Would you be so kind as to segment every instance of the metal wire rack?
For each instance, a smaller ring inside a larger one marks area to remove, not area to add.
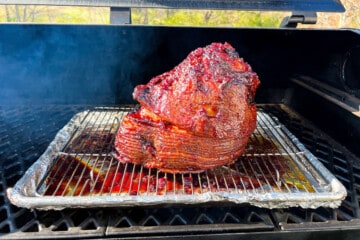
[[[303,206],[310,207],[339,205],[346,193],[342,186],[302,144],[273,116],[264,112],[262,108],[258,109],[257,127],[249,140],[244,154],[233,164],[200,173],[186,174],[172,174],[160,172],[156,169],[146,169],[142,165],[124,164],[115,159],[113,145],[117,130],[123,117],[131,110],[131,106],[116,108],[100,108],[80,113],[62,130],[62,139],[55,139],[54,144],[62,145],[61,151],[53,151],[47,155],[48,165],[37,182],[30,187],[36,188],[37,203],[30,206],[50,207],[97,206],[101,203],[106,206],[172,203],[196,203],[216,201],[230,201],[238,203],[248,203],[263,207],[296,206]]]

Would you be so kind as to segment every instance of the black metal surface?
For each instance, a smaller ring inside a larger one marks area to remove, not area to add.
[[[300,236],[305,237],[301,231],[307,230],[316,236],[341,228],[345,235],[350,236],[357,233],[360,212],[359,208],[360,196],[360,166],[353,163],[352,155],[304,119],[282,105],[266,105],[266,110],[278,117],[320,160],[327,167],[343,182],[349,194],[339,209],[320,208],[315,210],[297,208],[268,210],[255,207],[230,205],[226,206],[207,205],[203,206],[186,206],[174,207],[170,206],[105,209],[81,209],[57,211],[31,211],[15,207],[11,205],[5,195],[6,188],[12,186],[17,181],[27,168],[45,149],[56,133],[76,112],[84,110],[90,106],[58,105],[46,106],[15,106],[0,107],[0,126],[3,145],[0,146],[1,159],[0,166],[0,201],[0,238],[65,238],[120,237],[159,237],[159,238],[196,235],[206,237],[226,238],[231,233],[233,237],[241,233],[248,237],[255,233],[259,236],[275,236],[280,237],[289,236],[283,230],[295,232],[300,232]],[[27,137],[19,140],[19,135]]]
[[[102,0],[97,0],[93,1],[89,0],[64,0],[60,1],[48,0],[14,0],[8,1],[0,0],[0,4],[23,4],[42,5],[89,6],[100,6],[104,7],[108,6],[117,7],[149,7],[154,8],[158,7],[165,8],[184,8],[189,9],[193,8],[198,9],[233,9],[256,10],[273,10],[296,11],[323,11],[344,12],[344,8],[339,0],[308,0],[304,1],[298,0],[262,0],[258,1],[246,0],[234,0],[230,1],[222,0],[141,0],[137,1],[129,0],[110,0],[106,1]]]
[[[315,229],[338,228],[340,223],[343,227],[348,224],[350,228],[359,223],[360,212],[359,203],[360,198],[358,184],[360,169],[360,162],[358,158],[350,153],[345,148],[334,141],[325,133],[317,129],[309,122],[305,119],[298,116],[287,107],[282,106],[281,108],[275,107],[271,108],[272,113],[279,118],[280,122],[288,126],[289,130],[294,133],[305,146],[344,184],[348,191],[348,195],[341,206],[337,209],[319,208],[315,210],[296,208],[273,210],[272,213],[279,228],[288,230],[296,228],[298,230],[303,226],[304,228]],[[316,223],[310,226],[306,223]],[[319,224],[317,223],[328,223],[326,224]]]
[[[351,66],[356,66],[356,60],[359,55],[356,50],[350,50],[360,45],[360,35],[354,30],[320,30],[280,29],[237,29],[215,28],[159,27],[129,26],[95,26],[33,25],[0,25],[0,103],[24,104],[28,103],[49,104],[124,104],[133,103],[131,92],[137,84],[148,82],[152,77],[169,70],[179,63],[194,49],[205,46],[213,42],[229,42],[259,75],[262,84],[257,94],[257,102],[267,101],[271,98],[272,102],[280,102],[284,96],[284,91],[274,94],[273,88],[287,87],[290,78],[295,74],[319,79],[341,90],[348,91],[339,79],[344,75],[347,85],[357,87],[354,74],[351,70]],[[340,70],[344,68],[345,74]]]
[[[360,156],[359,140],[360,136],[360,130],[359,117],[351,112],[333,103],[322,96],[311,91],[301,86],[295,86],[293,93],[289,100],[285,100],[289,106],[296,111],[301,112],[304,117],[311,120],[314,124],[333,138],[342,145],[358,156]],[[347,97],[343,97],[339,102],[345,105],[347,101]],[[318,109],[318,111],[314,111],[314,109]]]

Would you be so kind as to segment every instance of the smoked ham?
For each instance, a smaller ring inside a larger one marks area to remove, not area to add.
[[[124,163],[142,164],[147,168],[156,168],[163,172],[178,173],[199,172],[234,162],[243,152],[249,137],[253,132],[256,126],[256,106],[254,100],[256,90],[260,82],[256,73],[251,68],[238,54],[230,44],[214,43],[203,48],[199,48],[190,53],[180,64],[173,69],[151,79],[148,84],[137,86],[133,93],[134,99],[141,103],[139,107],[125,116],[116,135],[115,144],[117,159]]]

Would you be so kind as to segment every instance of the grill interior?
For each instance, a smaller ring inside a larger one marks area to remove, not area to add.
[[[358,145],[360,137],[359,119],[340,105],[352,103],[346,94],[359,98],[357,71],[353,68],[360,61],[358,31],[346,30],[237,29],[217,28],[121,26],[97,26],[12,24],[0,26],[0,154],[0,233],[2,238],[85,238],[116,237],[159,238],[188,236],[193,238],[210,237],[227,239],[231,237],[265,239],[297,238],[307,239],[313,236],[354,239],[359,236],[360,216],[360,151]],[[76,113],[99,106],[116,106],[133,103],[131,93],[134,86],[147,82],[151,77],[170,69],[184,59],[191,50],[215,42],[230,42],[259,75],[261,83],[256,99],[264,111],[279,119],[321,162],[346,188],[348,195],[337,209],[322,207],[315,209],[292,208],[266,209],[247,205],[223,204],[172,205],[105,208],[66,209],[59,211],[28,210],[11,205],[5,193],[6,189],[13,186],[46,149],[57,133]],[[345,94],[339,94],[313,84],[307,89],[290,80],[302,76],[335,88]],[[320,94],[313,92],[314,87]]]
[[[357,224],[359,216],[360,186],[360,167],[350,163],[353,156],[330,138],[303,118],[283,105],[267,105],[262,108],[275,116],[295,134],[347,188],[348,195],[339,208],[335,209],[326,208],[310,209],[295,208],[270,210],[256,207],[236,205],[215,206],[211,205],[166,207],[142,207],[106,209],[80,209],[57,211],[44,211],[36,210],[32,211],[11,205],[5,195],[5,189],[15,184],[32,162],[36,160],[46,148],[59,129],[77,112],[85,110],[90,106],[45,106],[34,107],[30,112],[27,107],[1,107],[1,121],[3,132],[3,137],[5,144],[1,148],[2,156],[7,156],[1,164],[1,215],[0,230],[5,238],[15,237],[36,238],[40,236],[55,237],[59,235],[63,237],[96,236],[155,236],[162,235],[166,229],[167,235],[183,234],[191,232],[201,234],[210,230],[214,232],[255,231],[277,231],[281,229],[298,229],[306,223],[310,224],[309,229],[329,227],[339,224]],[[17,135],[9,134],[14,128],[20,132],[32,130],[28,141],[17,142]],[[36,149],[41,149],[36,154],[28,155],[28,149],[36,150],[33,143],[37,143]],[[10,117],[12,121],[10,125],[4,125]],[[40,126],[39,131],[35,131],[35,126]],[[20,126],[17,122],[27,122]],[[28,161],[21,160],[26,156]],[[317,223],[316,228],[311,223]]]

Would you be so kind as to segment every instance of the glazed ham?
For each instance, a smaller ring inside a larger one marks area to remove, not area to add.
[[[198,172],[224,165],[233,163],[243,152],[249,138],[256,126],[256,106],[254,100],[256,90],[260,82],[257,75],[246,62],[241,59],[233,47],[229,44],[214,43],[204,48],[199,48],[189,54],[187,58],[173,69],[151,79],[148,84],[136,86],[133,95],[134,99],[140,103],[140,107],[125,116],[117,133],[115,145],[118,160],[125,163],[143,164],[147,168],[157,168],[161,171],[173,173]]]

